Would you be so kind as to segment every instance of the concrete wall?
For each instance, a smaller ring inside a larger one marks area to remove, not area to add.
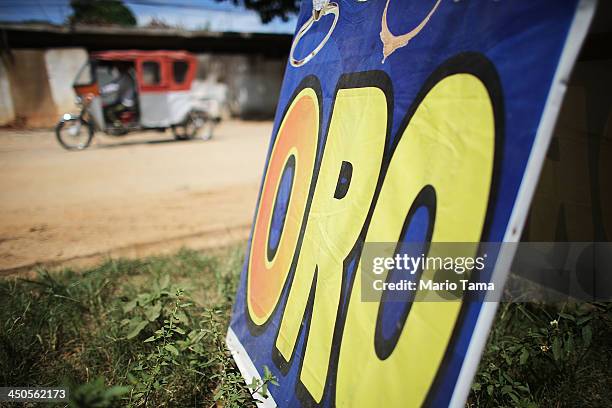
[[[281,87],[286,62],[286,58],[272,58],[261,56],[201,54],[198,57],[199,64],[198,77],[207,88],[211,96],[217,95],[223,100],[224,110],[233,116],[244,118],[272,118],[275,112]]]
[[[75,110],[72,83],[78,71],[87,59],[87,52],[80,48],[66,48],[64,49],[38,50],[32,49],[13,49],[3,54],[0,66],[0,125],[12,125],[30,127],[53,127],[62,113]]]
[[[44,57],[45,51],[41,50],[11,50],[9,57],[5,60],[6,65],[15,115],[15,124],[30,127],[48,127],[58,120],[58,115],[51,94]]]
[[[0,65],[0,125],[13,125],[29,127],[53,127],[62,113],[75,111],[73,84],[74,79],[89,56],[85,48],[56,48],[47,50],[27,49],[13,49],[3,55]],[[265,57],[261,55],[240,55],[200,54],[197,80],[194,86],[194,91],[199,97],[216,101],[215,106],[219,106],[222,116],[235,116],[243,118],[272,118],[275,112],[287,58]]]
[[[54,103],[58,114],[74,111],[75,107],[74,103],[75,95],[72,86],[74,80],[79,71],[88,59],[88,54],[86,50],[81,48],[67,48],[63,49],[52,49],[45,52],[45,62],[51,94]]]
[[[11,92],[10,82],[8,78],[8,73],[3,58],[0,58],[0,126],[9,124],[13,122],[15,118],[15,114],[14,109]]]

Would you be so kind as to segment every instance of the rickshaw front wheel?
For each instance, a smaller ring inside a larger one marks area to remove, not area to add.
[[[62,119],[57,125],[55,129],[56,138],[62,147],[68,150],[82,150],[88,147],[90,144],[94,134],[94,130],[92,125],[82,118],[75,116],[70,116]]]

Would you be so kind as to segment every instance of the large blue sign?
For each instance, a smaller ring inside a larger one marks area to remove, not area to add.
[[[518,241],[568,78],[595,7],[591,1],[461,1],[441,0],[396,1],[303,1],[279,102],[268,158],[247,255],[228,335],[228,344],[247,382],[267,368],[278,378],[279,386],[271,386],[265,405],[292,406],[463,406],[496,309],[496,303],[477,301],[384,303],[384,292],[378,301],[365,302],[361,297],[362,254],[365,242],[496,242]],[[511,257],[492,258],[483,279],[503,285]],[[436,271],[422,270],[423,277]]]

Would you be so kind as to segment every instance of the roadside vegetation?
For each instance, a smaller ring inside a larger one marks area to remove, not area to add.
[[[468,403],[469,407],[609,407],[612,400],[612,303],[568,303],[556,305],[542,305],[531,303],[503,303],[500,307],[475,379]]]
[[[110,260],[97,267],[81,271],[68,270],[50,272],[42,268],[34,279],[0,278],[0,386],[66,386],[70,388],[70,406],[79,408],[124,406],[135,407],[254,407],[254,399],[266,398],[268,385],[277,383],[266,367],[263,381],[244,381],[225,346],[225,336],[243,259],[244,247],[238,247],[207,253],[184,250],[170,256],[151,257],[139,260]],[[528,304],[506,304],[501,306],[468,401],[469,406],[496,407],[500,406],[551,407],[569,406],[594,407],[605,406],[612,399],[612,310],[608,304],[561,305],[557,307]]]
[[[226,407],[254,407],[252,392],[257,399],[265,397],[268,383],[276,381],[270,376],[246,385],[225,346],[225,336],[245,248],[237,247],[210,255],[184,250],[172,256],[152,257],[140,260],[110,260],[97,267],[79,272],[68,270],[50,273],[42,269],[35,279],[0,279],[0,385],[67,386],[70,390],[70,406],[84,408],[120,406],[143,407],[177,406]]]

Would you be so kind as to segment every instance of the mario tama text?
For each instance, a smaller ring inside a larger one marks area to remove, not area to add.
[[[479,248],[478,243],[446,243],[442,244],[414,243],[395,244],[389,243],[365,243],[360,265],[362,292],[362,301],[445,301],[460,300],[467,295],[484,296],[488,292],[495,292],[495,284],[485,279],[488,255]]]
[[[419,290],[424,291],[444,291],[453,292],[458,290],[467,291],[486,291],[495,289],[494,283],[490,282],[473,282],[466,279],[461,279],[457,282],[452,281],[447,279],[442,282],[439,282],[432,279],[428,280],[420,279],[417,282],[404,279],[397,281],[388,282],[381,279],[376,279],[372,281],[372,288],[376,291],[415,291]]]

